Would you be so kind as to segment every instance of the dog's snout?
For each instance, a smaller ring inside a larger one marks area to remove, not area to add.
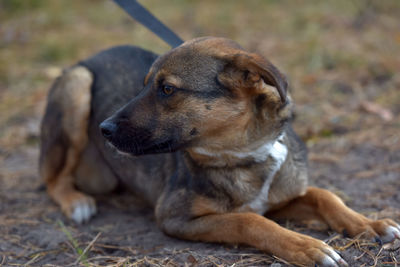
[[[105,138],[110,139],[113,137],[117,129],[117,125],[115,123],[107,121],[105,121],[100,124],[100,128],[101,132]]]

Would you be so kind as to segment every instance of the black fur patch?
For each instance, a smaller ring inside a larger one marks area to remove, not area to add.
[[[266,95],[265,94],[261,94],[257,96],[255,100],[255,105],[257,110],[258,110],[262,109],[266,99]]]
[[[198,132],[197,128],[193,128],[190,132],[190,135],[193,136],[198,134]]]

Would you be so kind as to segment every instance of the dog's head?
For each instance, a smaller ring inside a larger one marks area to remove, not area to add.
[[[291,115],[291,106],[285,78],[272,64],[260,55],[247,52],[234,42],[223,38],[204,37],[189,41],[159,57],[152,66],[144,81],[145,86],[141,93],[100,125],[103,134],[118,150],[135,155],[168,152],[196,147],[200,147],[214,150],[223,149],[235,149],[261,139],[275,139],[282,131],[285,123]]]

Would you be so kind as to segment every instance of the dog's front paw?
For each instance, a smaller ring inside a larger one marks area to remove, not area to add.
[[[380,243],[388,243],[393,241],[396,239],[400,239],[400,225],[390,219],[383,219],[374,221],[369,219],[363,218],[363,220],[355,222],[348,224],[343,231],[343,236],[349,236],[353,237],[359,235],[363,237],[370,238]]]
[[[287,247],[287,251],[284,253],[291,258],[290,262],[299,266],[314,266],[316,265],[324,267],[337,267],[348,266],[345,260],[331,247],[324,242],[323,241],[299,234],[298,236],[291,240],[291,244]]]
[[[96,213],[96,205],[95,200],[91,197],[80,192],[76,191],[69,195],[67,201],[63,202],[61,206],[63,211],[67,216],[69,218],[79,224],[86,222]]]
[[[377,241],[381,243],[387,243],[392,242],[396,239],[400,239],[400,225],[394,222],[393,220],[389,219],[381,219],[383,220],[372,221],[369,226],[373,229],[373,233],[377,235],[375,235],[376,241]]]

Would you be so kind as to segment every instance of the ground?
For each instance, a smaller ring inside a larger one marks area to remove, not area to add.
[[[400,79],[400,33],[399,28],[400,2],[394,0],[374,1],[319,1],[315,0],[281,1],[171,1],[150,0],[141,2],[186,40],[203,35],[224,36],[235,40],[248,50],[259,52],[268,58],[286,74],[290,82],[290,90],[296,105],[294,127],[308,145],[310,162],[310,183],[330,190],[342,197],[349,206],[371,218],[391,218],[400,222]],[[37,172],[39,126],[49,86],[62,69],[96,52],[117,44],[135,44],[160,53],[167,51],[169,47],[137,23],[132,21],[110,1],[97,1],[3,0],[0,5],[0,266],[153,266],[288,266],[282,260],[268,256],[250,247],[188,242],[166,236],[157,228],[152,210],[128,193],[98,197],[99,213],[89,224],[77,225],[67,220],[47,195]],[[351,266],[397,266],[400,259],[400,244],[396,243],[383,247],[369,240],[345,238],[315,223],[301,224],[280,222],[289,228],[323,239],[340,251]]]

